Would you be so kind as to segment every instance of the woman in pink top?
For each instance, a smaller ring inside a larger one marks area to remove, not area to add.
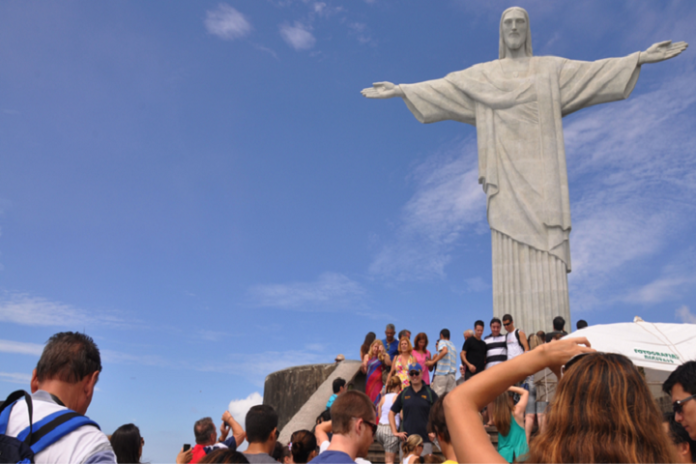
[[[421,365],[423,374],[422,379],[426,385],[430,385],[429,373],[429,369],[426,365],[426,361],[429,361],[432,357],[430,352],[427,348],[428,342],[428,338],[425,333],[421,332],[416,337],[414,341],[414,349],[412,353],[417,363]]]

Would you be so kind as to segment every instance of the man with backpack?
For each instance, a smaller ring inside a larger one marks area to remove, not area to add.
[[[91,402],[96,384],[102,369],[99,350],[90,336],[74,332],[62,332],[51,336],[31,377],[31,396],[21,391],[13,393],[3,405],[0,414],[0,452],[4,462],[17,462],[25,458],[40,464],[65,463],[116,463],[116,457],[106,435],[101,432],[97,424],[84,416]]]
[[[422,368],[419,363],[413,363],[408,366],[410,384],[396,397],[389,413],[389,422],[393,435],[405,440],[409,435],[416,434],[420,435],[423,440],[423,455],[432,454],[432,444],[428,435],[427,426],[431,409],[438,396],[430,387],[423,382],[422,375]],[[397,430],[395,418],[403,409],[403,433]]]
[[[505,314],[502,319],[503,325],[507,333],[506,337],[507,351],[507,360],[510,360],[529,350],[526,334],[521,329],[515,328],[514,322],[512,316],[509,314]]]

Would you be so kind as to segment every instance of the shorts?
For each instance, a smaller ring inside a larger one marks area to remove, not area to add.
[[[381,444],[386,452],[391,453],[396,453],[399,451],[400,439],[392,434],[390,425],[383,424],[379,424],[377,430],[375,437],[375,441]]]

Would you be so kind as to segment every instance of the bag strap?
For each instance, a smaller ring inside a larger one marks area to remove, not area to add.
[[[89,425],[99,428],[98,424],[87,417],[70,410],[62,410],[60,415],[56,416],[49,422],[38,428],[34,434],[31,446],[32,451],[37,454],[65,436],[66,435],[83,426]]]
[[[522,343],[521,342],[519,334],[519,328],[515,329],[515,332],[514,332],[518,343],[523,350],[524,350],[524,347]]]
[[[29,418],[29,425],[27,428],[27,437],[30,441],[33,431],[33,404],[31,396],[23,390],[17,390],[9,395],[0,409],[0,434],[6,434],[7,427],[9,422],[9,417],[14,406],[22,397],[26,400]]]

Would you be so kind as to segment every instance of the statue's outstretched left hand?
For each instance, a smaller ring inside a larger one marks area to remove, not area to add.
[[[675,57],[685,50],[689,45],[685,42],[678,42],[674,43],[670,40],[654,44],[645,51],[640,53],[639,64],[660,62]]]

